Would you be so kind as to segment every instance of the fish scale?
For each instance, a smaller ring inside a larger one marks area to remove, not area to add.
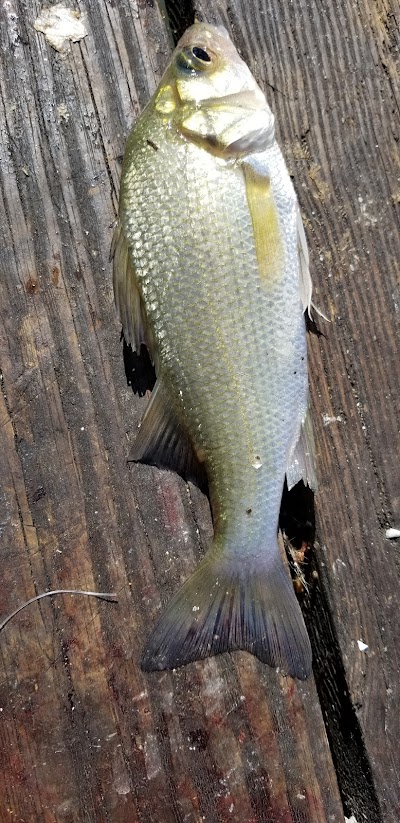
[[[210,549],[192,577],[175,596],[157,624],[144,657],[144,668],[168,668],[229,649],[246,648],[263,660],[301,678],[310,670],[310,648],[301,613],[281,560],[277,540],[278,517],[285,474],[307,480],[302,434],[307,404],[307,368],[296,196],[280,151],[269,131],[272,115],[259,88],[224,32],[201,23],[186,32],[156,93],[132,131],[125,154],[121,182],[119,223],[115,241],[114,288],[121,317],[127,318],[126,336],[131,342],[137,315],[157,367],[157,384],[136,441],[134,457],[164,465],[169,454],[175,468],[199,466],[206,469],[216,536]],[[211,56],[200,69],[202,87],[192,67],[209,48]],[[210,89],[223,88],[222,99],[207,97],[207,69]],[[232,73],[232,97],[225,94]],[[224,133],[233,141],[224,146]]]
[[[177,395],[181,391],[182,410],[196,445],[210,452],[211,462],[216,448],[229,456],[231,494],[236,495],[239,479],[232,475],[235,465],[240,473],[240,483],[257,484],[259,500],[248,500],[259,521],[260,538],[269,526],[276,530],[278,512],[276,502],[273,519],[268,499],[272,492],[280,498],[284,473],[293,434],[288,429],[300,424],[300,419],[289,420],[281,403],[284,396],[292,419],[293,405],[298,406],[298,419],[304,412],[306,362],[304,337],[293,327],[294,353],[286,369],[279,366],[279,351],[273,357],[273,349],[289,348],[290,339],[284,318],[294,314],[292,304],[294,295],[299,323],[304,324],[298,291],[293,295],[286,286],[294,277],[287,270],[277,289],[270,291],[261,283],[255,255],[251,221],[247,206],[244,180],[240,166],[235,168],[187,143],[183,144],[179,159],[181,173],[178,179],[176,165],[170,163],[171,149],[182,138],[170,132],[156,116],[146,129],[162,147],[158,152],[144,146],[124,182],[131,205],[129,222],[146,241],[146,248],[133,246],[137,275],[147,302],[147,313],[159,343],[160,358]],[[234,500],[227,499],[225,504],[231,515],[232,529],[245,513]],[[250,436],[243,444],[244,455],[240,454],[242,443],[237,433],[245,431]],[[278,489],[273,488],[273,462],[279,477]],[[284,222],[288,209],[287,198],[281,196]],[[257,454],[263,464],[259,470],[252,468]],[[215,249],[219,238],[221,252],[216,261]],[[160,238],[159,209],[164,215]],[[176,261],[187,260],[184,271]],[[197,443],[197,432],[201,422],[201,434]],[[159,272],[155,280],[151,275],[152,271]],[[222,472],[222,483],[228,483]],[[153,264],[149,270],[149,255]]]

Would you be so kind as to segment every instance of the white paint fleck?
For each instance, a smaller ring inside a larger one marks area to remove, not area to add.
[[[339,565],[340,566],[346,569],[346,563],[339,558],[337,558],[332,564],[332,569],[334,573],[337,573]]]
[[[257,455],[256,455],[252,464],[253,468],[254,468],[257,470],[262,467],[262,462],[259,456]]]
[[[76,42],[88,35],[80,12],[69,8],[64,7],[63,3],[59,3],[44,9],[43,8],[33,24],[36,31],[43,33],[51,46],[58,51],[65,54],[70,50],[70,41]]]
[[[118,746],[114,751],[113,764],[112,770],[113,774],[112,789],[119,795],[126,795],[130,793],[131,789],[131,784],[129,776],[127,772],[123,758]]]
[[[15,4],[9,0],[4,0],[3,4],[3,8],[5,12],[6,18],[9,28],[10,42],[13,47],[17,48],[21,43],[18,27],[18,16],[16,12]]]
[[[337,422],[344,422],[342,417],[341,415],[333,416],[329,416],[328,414],[324,413],[322,415],[324,427],[332,423]]]
[[[57,107],[57,113],[59,122],[65,121],[63,122],[68,123],[70,117],[70,113],[65,103],[60,103]]]
[[[385,537],[388,539],[396,539],[400,537],[400,530],[395,528],[388,528],[385,533]]]
[[[132,702],[137,702],[143,700],[148,697],[148,692],[145,690],[138,694],[133,697],[132,698]]]
[[[366,644],[361,640],[357,640],[357,644],[359,649],[361,652],[365,652],[368,648],[368,644]]]
[[[379,221],[375,213],[372,213],[376,208],[374,201],[368,198],[365,202],[362,197],[363,196],[358,196],[358,200],[360,207],[361,216],[365,225],[374,225]]]
[[[68,798],[68,799],[64,801],[57,807],[57,811],[60,816],[62,816],[66,815],[69,811],[71,814],[71,811],[74,806],[74,801],[72,798]]]
[[[144,753],[146,769],[148,780],[151,780],[155,778],[161,770],[161,762],[157,743],[157,739],[154,734],[148,733],[144,743]]]
[[[345,823],[357,823],[357,821],[354,815],[353,815],[349,818],[345,817]]]
[[[127,795],[131,790],[128,776],[125,772],[115,777],[113,783],[113,789],[120,795]]]
[[[209,658],[204,661],[202,680],[203,680],[203,685],[202,689],[205,700],[206,712],[207,717],[218,712],[223,712],[225,709],[225,699],[226,689],[224,681],[219,675],[217,665],[214,658]]]

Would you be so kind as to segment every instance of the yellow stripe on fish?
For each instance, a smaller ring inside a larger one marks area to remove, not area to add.
[[[246,162],[242,166],[245,179],[247,200],[252,221],[256,253],[261,280],[265,286],[272,285],[282,276],[284,260],[284,250],[277,208],[271,186],[270,178]]]

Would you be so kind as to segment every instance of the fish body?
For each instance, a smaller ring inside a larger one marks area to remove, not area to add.
[[[180,589],[158,621],[143,658],[144,669],[171,668],[228,649],[245,648],[264,661],[298,677],[307,677],[311,666],[311,651],[301,612],[281,558],[277,540],[278,520],[285,475],[290,487],[302,477],[312,486],[314,479],[307,413],[307,363],[304,310],[311,298],[307,251],[295,193],[274,133],[274,120],[264,96],[224,30],[198,23],[185,33],[155,94],[132,130],[125,153],[121,182],[119,220],[114,243],[114,291],[126,338],[136,350],[145,341],[156,365],[157,382],[134,447],[134,459],[171,466],[189,477],[204,469],[208,479],[215,534],[213,544],[194,574]]]

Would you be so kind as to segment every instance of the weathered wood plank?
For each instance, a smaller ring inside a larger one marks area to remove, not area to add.
[[[385,527],[399,524],[398,422],[399,418],[399,331],[398,314],[399,284],[399,50],[399,3],[382,1],[322,3],[299,0],[289,4],[265,1],[255,4],[216,2],[215,19],[229,26],[258,79],[266,86],[277,117],[278,132],[296,182],[312,251],[316,303],[331,316],[332,324],[318,323],[324,336],[310,340],[312,397],[318,448],[320,488],[316,500],[318,529],[314,560],[323,588],[314,598],[314,607],[321,612],[310,619],[315,651],[315,668],[346,811],[366,820],[398,821],[400,813],[400,793],[397,775],[399,760],[399,618],[398,607],[399,555],[395,545],[385,539]],[[208,3],[198,1],[196,9],[209,17]],[[366,653],[358,650],[358,639],[369,645]],[[326,626],[326,636],[321,636],[319,622]]]
[[[0,527],[3,585],[0,608],[5,614],[37,591],[64,585],[119,591],[119,606],[65,598],[24,611],[1,635],[0,818],[36,821],[270,821],[343,822],[343,816],[314,683],[292,684],[243,655],[196,664],[173,674],[143,676],[138,667],[140,648],[159,606],[188,574],[212,533],[206,500],[173,475],[140,466],[126,470],[127,445],[146,402],[126,385],[118,324],[113,310],[108,252],[116,205],[120,160],[129,125],[159,79],[172,42],[156,4],[86,2],[89,35],[61,59],[32,28],[38,6],[20,1],[1,9],[2,43],[6,44],[1,82],[2,132],[1,191],[5,220],[1,220],[0,336],[2,477]],[[260,78],[281,91],[269,90],[279,119],[280,136],[296,177],[316,259],[324,255],[316,275],[318,303],[335,309],[336,317],[325,338],[311,342],[321,486],[318,502],[319,538],[325,547],[316,558],[323,586],[311,626],[315,638],[316,668],[347,811],[371,822],[398,820],[395,780],[398,636],[395,609],[396,554],[382,539],[382,530],[399,508],[395,469],[396,397],[388,378],[396,373],[393,301],[397,242],[389,199],[397,122],[388,105],[397,80],[391,38],[396,34],[388,5],[341,6],[346,26],[324,14],[320,4],[297,1],[289,6],[258,3],[250,15],[246,4],[214,5]],[[343,688],[347,689],[351,739],[343,737]],[[362,775],[365,750],[370,758],[375,790]],[[369,652],[362,657],[355,643],[359,637],[369,643]],[[322,413],[347,421],[323,426]],[[386,712],[387,736],[384,746],[382,713]],[[346,771],[347,750],[355,754]],[[326,621],[326,638],[317,630]]]
[[[120,159],[130,122],[152,91],[169,52],[169,40],[157,8],[145,4],[137,11],[128,4],[87,4],[89,36],[61,59],[31,27],[38,8],[32,4],[3,8],[3,41],[9,45],[2,76],[2,228],[1,333],[2,559],[3,581],[1,612],[6,613],[38,591],[61,586],[78,586],[118,591],[119,607],[68,598],[42,604],[20,615],[2,636],[0,817],[6,819],[60,821],[278,820],[341,821],[343,816],[314,683],[299,688],[246,659],[211,661],[174,674],[145,677],[137,668],[141,647],[160,603],[194,565],[200,548],[212,535],[207,501],[172,475],[141,467],[126,470],[127,435],[133,432],[146,400],[134,397],[125,380],[119,330],[112,303],[108,252],[115,212]]]

